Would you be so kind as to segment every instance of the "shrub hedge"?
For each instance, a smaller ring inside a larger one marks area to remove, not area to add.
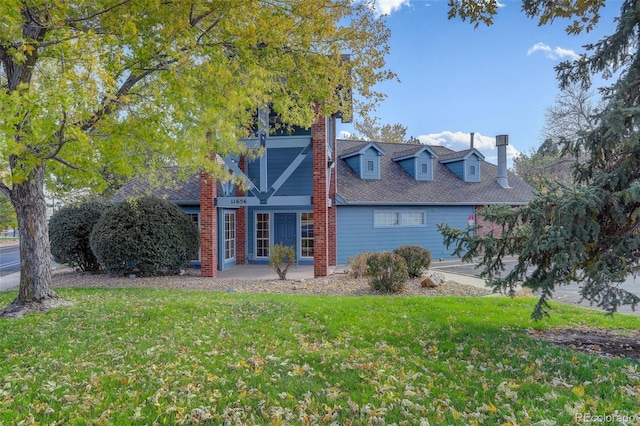
[[[101,264],[111,275],[119,276],[133,274],[144,276],[164,275],[175,274],[189,265],[190,260],[197,257],[199,245],[199,234],[196,224],[177,206],[167,201],[151,197],[142,197],[124,201],[106,210],[94,228],[90,238],[91,248]]]
[[[100,265],[90,246],[90,237],[92,230],[109,204],[98,201],[87,201],[77,205],[65,206],[53,214],[49,221],[49,236],[52,256],[55,262],[67,264],[72,267],[85,271],[96,272],[100,271]]]

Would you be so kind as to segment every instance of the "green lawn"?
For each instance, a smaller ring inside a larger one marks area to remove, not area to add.
[[[58,292],[74,306],[16,320],[0,319],[0,424],[275,424],[573,424],[577,413],[596,415],[640,415],[640,367],[636,361],[601,358],[563,349],[528,336],[527,330],[561,326],[589,326],[638,329],[639,318],[621,315],[606,318],[602,313],[554,304],[551,318],[537,324],[529,319],[535,301],[525,299],[481,298],[337,297],[264,295],[185,291],[126,289],[66,289]],[[16,295],[13,291],[0,293],[0,304],[5,305]]]

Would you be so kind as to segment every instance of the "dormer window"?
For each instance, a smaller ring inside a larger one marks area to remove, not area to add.
[[[385,152],[376,144],[372,142],[358,145],[351,151],[341,155],[340,158],[346,161],[346,162],[361,179],[380,179],[380,158]]]
[[[417,181],[433,181],[433,159],[437,157],[434,151],[427,146],[421,145],[415,145],[401,152],[395,157],[392,159],[396,162]]]
[[[454,152],[440,158],[440,163],[444,164],[447,168],[465,182],[481,182],[480,169],[481,162],[484,160],[484,156],[480,152],[475,149],[470,149],[464,151]]]

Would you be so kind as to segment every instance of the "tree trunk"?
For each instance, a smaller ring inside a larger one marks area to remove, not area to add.
[[[26,181],[18,184],[14,183],[10,193],[10,197],[16,212],[19,232],[21,271],[19,291],[18,295],[10,305],[0,312],[0,317],[17,317],[33,311],[43,311],[58,305],[58,297],[52,287],[50,248],[44,191],[44,165],[40,165],[35,168]]]

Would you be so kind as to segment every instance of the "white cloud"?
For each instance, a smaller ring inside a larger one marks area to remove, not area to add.
[[[350,138],[353,134],[354,133],[344,130],[343,130],[339,132],[337,138],[340,139],[346,139]]]
[[[553,48],[546,44],[541,42],[538,42],[530,48],[527,53],[527,57],[537,52],[541,52],[549,59],[555,60],[567,58],[572,59],[576,59],[580,57],[573,50],[560,47]]]
[[[418,138],[422,144],[443,146],[452,150],[458,151],[470,148],[470,133],[443,131],[443,132],[424,135],[419,135]],[[485,160],[492,163],[497,164],[497,151],[495,145],[495,136],[485,136],[479,133],[474,133],[474,148],[481,152],[485,156]],[[520,152],[511,145],[507,145],[507,163],[511,165],[513,158]]]
[[[377,16],[385,15],[389,15],[393,12],[398,10],[404,6],[410,6],[410,0],[365,0],[366,4],[370,9],[374,10]]]

